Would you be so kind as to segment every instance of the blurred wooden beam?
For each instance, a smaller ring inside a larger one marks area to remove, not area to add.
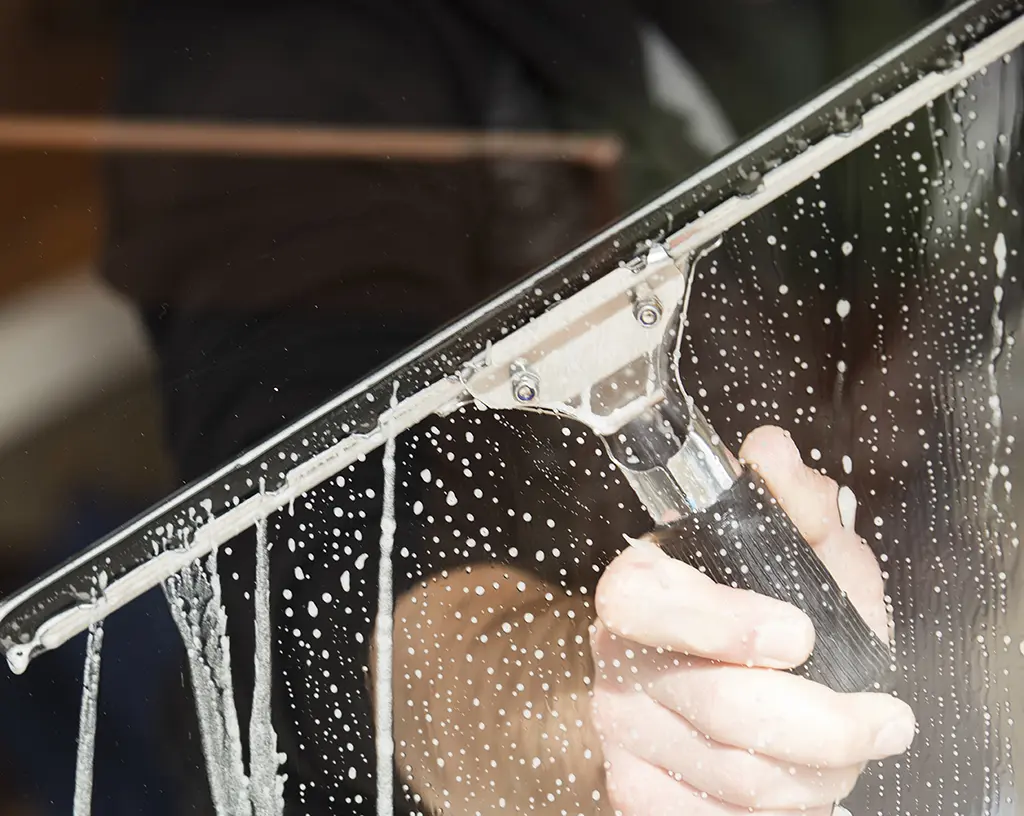
[[[622,153],[622,144],[615,136],[514,132],[494,132],[345,129],[314,125],[277,125],[238,123],[164,121],[137,121],[88,116],[0,115],[0,148],[7,149],[96,153],[191,154],[248,157],[334,158],[444,162],[478,158],[510,158],[541,161],[563,161],[605,170],[616,165]]]

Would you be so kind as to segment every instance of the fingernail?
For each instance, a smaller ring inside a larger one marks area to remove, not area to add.
[[[901,754],[907,750],[913,741],[916,733],[916,723],[913,715],[908,712],[904,712],[888,722],[881,728],[876,737],[874,745],[879,758]]]
[[[771,668],[787,669],[802,664],[807,658],[813,647],[814,641],[814,628],[806,616],[795,614],[787,616],[771,619],[757,626],[755,630],[754,646],[758,662]]]

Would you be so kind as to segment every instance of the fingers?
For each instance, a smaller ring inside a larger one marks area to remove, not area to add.
[[[815,642],[810,619],[795,607],[758,594],[721,585],[648,543],[628,549],[607,568],[594,596],[599,620],[590,633],[594,660],[593,721],[601,734],[608,767],[608,792],[623,815],[667,813],[709,814],[774,813],[832,814],[832,803],[848,795],[865,763],[904,752],[914,738],[915,724],[911,709],[895,698],[879,694],[840,694],[796,675],[770,670],[795,667],[805,661]],[[789,436],[777,428],[762,428],[749,436],[740,455],[759,470],[768,487],[868,623],[883,638],[887,629],[881,573],[873,554],[854,531],[841,526],[836,483],[804,465]]]
[[[842,529],[838,506],[838,486],[835,481],[804,465],[798,450],[788,433],[777,427],[765,426],[753,431],[746,439],[740,449],[740,457],[758,471],[781,506],[811,546],[819,546],[836,529]]]
[[[838,486],[835,481],[804,465],[795,444],[786,432],[776,427],[766,426],[757,429],[748,436],[741,448],[741,457],[759,472],[780,505],[816,552],[860,614],[880,639],[888,640],[888,623],[884,602],[884,583],[873,552],[854,530],[843,527],[839,512]]]
[[[711,740],[683,718],[641,693],[618,694],[614,702],[615,716],[604,718],[599,724],[603,745],[623,750],[653,765],[676,773],[692,787],[721,801],[757,810],[792,810],[809,807],[824,807],[844,797],[852,790],[860,771],[860,765],[840,768],[817,768],[782,761]],[[599,684],[594,693],[595,702],[600,705],[605,695],[617,694],[608,684]]]
[[[626,816],[743,816],[749,816],[750,808],[730,805],[715,799],[678,780],[665,771],[628,752],[608,746],[606,750],[608,793],[616,812]],[[758,810],[760,816],[830,816],[833,808],[829,805],[821,808],[797,809],[789,811],[771,810]]]
[[[598,585],[595,600],[598,617],[611,632],[649,646],[730,663],[771,668],[792,668],[804,662],[813,648],[814,630],[809,618],[792,605],[752,592],[719,585],[695,569],[664,554],[653,545],[631,547],[611,563]]]
[[[631,686],[641,687],[652,700],[684,717],[695,729],[716,742],[788,762],[825,768],[851,767],[904,752],[915,737],[915,718],[909,706],[894,697],[882,694],[839,694],[821,685],[789,673],[751,670],[698,659],[664,654],[635,662],[636,671],[629,671]]]

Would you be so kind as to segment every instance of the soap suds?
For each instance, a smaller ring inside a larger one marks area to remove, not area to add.
[[[394,803],[394,770],[393,705],[392,671],[393,665],[393,612],[394,608],[392,562],[395,529],[395,463],[396,441],[395,435],[389,425],[387,429],[383,458],[383,503],[379,542],[378,607],[376,619],[375,703],[375,720],[377,811],[378,816],[392,816]],[[390,402],[393,410],[397,404],[397,382]],[[425,471],[424,481],[429,481],[429,472]]]
[[[215,551],[205,562],[195,562],[165,581],[164,589],[172,615],[186,648],[200,732],[213,804],[218,816],[251,816],[252,811],[242,756],[241,735],[233,696],[229,641],[226,631],[226,615],[223,604]]]
[[[96,734],[97,728],[98,701],[103,633],[103,625],[102,621],[90,627],[87,638],[77,752],[73,812],[74,816],[89,816],[91,809]]]
[[[255,638],[253,703],[250,720],[250,754],[249,783],[250,797],[254,816],[281,816],[284,811],[284,786],[286,777],[278,773],[280,765],[284,758],[277,750],[277,736],[273,727],[271,714],[272,652],[272,630],[270,610],[270,547],[267,534],[267,519],[258,521],[256,527],[257,540],[254,602]]]
[[[218,816],[282,816],[284,809],[284,785],[287,778],[277,772],[284,758],[277,750],[277,737],[271,721],[272,637],[270,610],[270,570],[266,518],[256,522],[256,568],[254,602],[255,636],[253,704],[249,724],[250,758],[249,775],[244,769],[241,733],[233,693],[230,648],[218,569],[216,550],[205,562],[196,562],[165,582],[164,588],[173,618],[186,647],[197,714],[213,804]]]

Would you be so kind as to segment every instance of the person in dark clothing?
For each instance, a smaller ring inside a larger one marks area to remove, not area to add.
[[[138,302],[158,355],[168,438],[183,481],[201,476],[338,392],[444,323],[586,238],[595,229],[591,171],[561,162],[498,158],[433,163],[399,160],[249,159],[121,156],[108,162],[110,220],[104,271],[110,282]],[[116,112],[139,117],[288,122],[378,128],[614,134],[625,146],[619,211],[635,206],[693,171],[732,141],[789,108],[924,14],[913,3],[885,3],[885,15],[857,12],[877,28],[835,38],[849,20],[845,4],[790,0],[705,3],[552,1],[528,4],[470,0],[448,2],[149,2],[137,3],[124,24]],[[620,530],[642,530],[646,522],[630,491],[611,477],[588,445],[572,451],[547,442],[563,433],[552,418],[455,417],[419,428],[399,453],[399,474],[432,474],[403,481],[395,550],[399,620],[435,575],[446,569],[490,563],[593,593],[598,576],[621,546]],[[271,519],[273,550],[276,628],[274,718],[285,759],[287,813],[371,813],[375,792],[372,714],[366,676],[376,603],[374,525],[379,517],[379,472],[370,461]],[[246,533],[220,555],[225,592],[240,721],[247,722],[253,678],[251,619],[252,535]],[[397,809],[467,814],[485,808],[494,783],[480,779],[460,793],[446,793],[450,778],[416,766],[433,760],[399,744]],[[438,546],[448,494],[468,471],[487,475],[486,499],[473,507],[474,524],[489,531],[480,545]],[[566,541],[590,541],[569,574],[535,560],[539,532],[523,515],[548,518]],[[495,768],[525,789],[510,810],[538,812],[565,804],[516,765],[515,773]],[[339,584],[354,601],[331,603],[317,615],[320,649],[291,619]],[[467,423],[487,445],[470,467],[460,444]],[[571,807],[602,812],[581,780]],[[611,485],[572,483],[581,470],[603,474]]]

